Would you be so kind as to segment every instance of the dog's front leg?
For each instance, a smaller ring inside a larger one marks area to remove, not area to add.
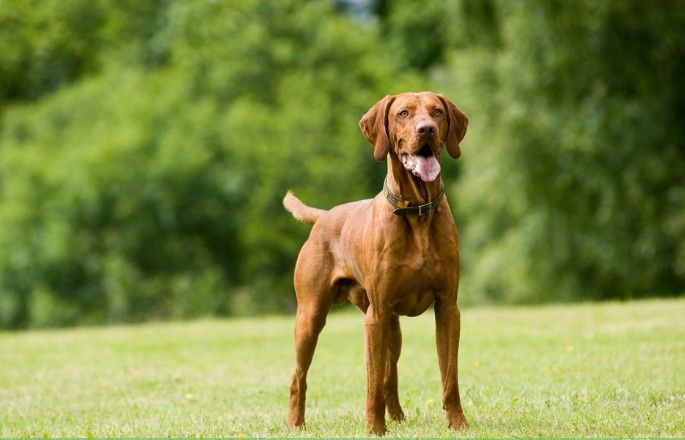
[[[460,312],[455,302],[436,301],[435,306],[436,330],[436,339],[443,390],[443,407],[446,411],[448,426],[455,430],[468,427],[461,404],[458,385],[458,349],[460,334]]]
[[[369,434],[384,435],[386,431],[385,414],[384,379],[386,369],[388,333],[390,321],[390,314],[377,309],[372,303],[367,310],[365,317],[365,344],[367,375],[367,403],[366,407],[367,421],[367,429]]]
[[[398,390],[398,379],[397,364],[401,353],[402,337],[399,320],[399,316],[393,315],[390,320],[390,324],[387,343],[388,349],[388,356],[386,362],[386,369],[384,383],[385,400],[388,414],[395,421],[403,421],[405,417],[399,401]]]

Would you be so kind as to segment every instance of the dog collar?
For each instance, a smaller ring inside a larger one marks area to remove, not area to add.
[[[422,216],[428,214],[440,204],[444,196],[444,187],[441,186],[440,191],[433,200],[425,204],[417,205],[410,205],[409,202],[397,196],[390,191],[387,185],[387,177],[384,183],[384,192],[387,200],[392,207],[394,215],[404,216],[413,215]]]

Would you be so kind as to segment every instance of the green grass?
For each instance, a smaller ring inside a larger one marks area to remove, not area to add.
[[[219,320],[0,334],[0,436],[5,437],[154,437],[175,436],[237,437],[248,436],[316,436],[335,437],[366,436],[364,419],[365,379],[361,314],[348,311],[332,314],[322,335],[310,372],[306,431],[289,432],[285,428],[288,386],[292,365],[292,317]],[[462,401],[472,428],[458,436],[497,437],[522,436],[685,437],[685,299],[638,302],[516,308],[483,308],[463,310],[460,374]],[[408,420],[401,424],[389,423],[389,436],[454,437],[446,428],[440,404],[440,389],[431,312],[420,318],[403,318],[404,345],[400,366],[400,396]]]

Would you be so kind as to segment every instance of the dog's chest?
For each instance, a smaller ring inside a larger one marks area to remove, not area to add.
[[[406,254],[404,259],[386,267],[385,272],[386,286],[385,301],[395,314],[401,315],[414,316],[421,314],[434,302],[435,298],[450,289],[454,288],[456,269],[454,260],[441,255],[434,251],[426,253],[415,252]]]

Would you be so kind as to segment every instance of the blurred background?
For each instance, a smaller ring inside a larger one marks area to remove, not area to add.
[[[324,208],[375,195],[381,188],[386,165],[375,161],[357,126],[360,116],[383,95],[407,91],[434,90],[447,95],[471,118],[459,161],[443,160],[443,177],[460,234],[463,260],[460,304],[564,302],[683,295],[685,284],[685,2],[629,0],[519,1],[499,0],[277,0],[153,1],[123,0],[0,0],[0,328],[17,328],[287,312],[294,310],[292,272],[296,256],[309,231],[282,209],[281,200],[288,187],[309,204]]]

